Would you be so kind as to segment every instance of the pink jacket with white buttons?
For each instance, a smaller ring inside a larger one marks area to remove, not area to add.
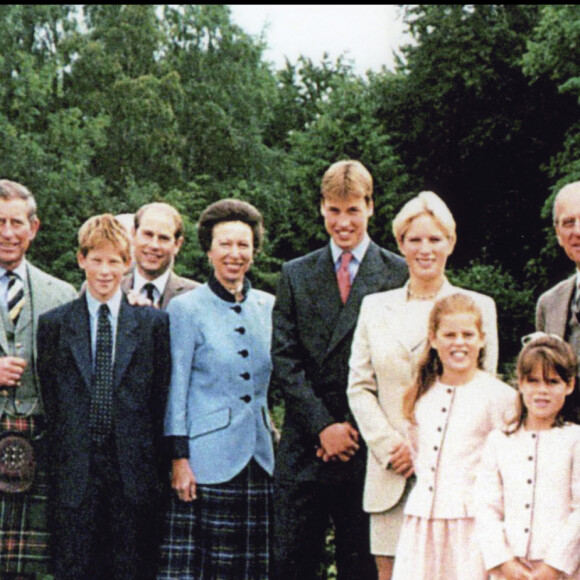
[[[503,425],[514,413],[514,407],[517,391],[485,371],[479,371],[468,384],[453,387],[437,382],[418,401],[415,408],[416,423],[411,434],[417,454],[414,460],[417,482],[409,497],[404,514],[427,518],[455,519],[473,516],[473,487],[480,458],[488,434]]]
[[[485,448],[476,487],[477,506],[476,515],[476,527],[485,564],[489,570],[515,557],[544,561],[551,566],[568,574],[578,573],[580,562],[580,426],[571,424],[544,431],[527,431],[521,428],[515,433],[509,436],[499,430],[491,434]]]

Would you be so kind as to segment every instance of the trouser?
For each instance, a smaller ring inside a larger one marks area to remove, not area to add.
[[[337,485],[311,481],[303,482],[276,480],[274,488],[274,577],[278,580],[312,580],[326,577],[326,569],[329,563],[325,557],[325,545],[329,524],[333,523],[335,542],[335,556],[338,580],[377,580],[375,561],[369,550],[369,518],[362,508],[362,482],[353,482]]]
[[[156,551],[155,541],[157,537],[152,524],[157,524],[158,498],[147,498],[144,504],[136,504],[125,498],[118,462],[113,452],[96,452],[92,455],[90,481],[84,498],[80,506],[73,508],[57,505],[54,512],[54,531],[53,540],[56,572],[54,580],[100,580],[107,578],[114,580],[143,580],[155,577]]]

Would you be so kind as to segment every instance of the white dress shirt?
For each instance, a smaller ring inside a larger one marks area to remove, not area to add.
[[[169,268],[159,277],[153,280],[148,280],[141,276],[135,267],[134,276],[133,290],[140,294],[144,294],[143,287],[149,283],[153,285],[155,289],[154,292],[155,297],[154,304],[158,305],[163,294],[171,272]]]
[[[95,360],[99,308],[103,303],[94,298],[88,290],[85,294],[89,311],[91,335],[91,349],[93,363]],[[122,296],[120,288],[106,303],[109,308],[109,312],[108,317],[111,324],[113,344],[113,363],[114,359],[116,342],[118,319]]]
[[[370,238],[367,233],[359,245],[350,251],[353,256],[348,266],[351,283],[353,282],[370,243]],[[330,245],[331,253],[336,273],[340,266],[343,250],[336,245],[334,240],[330,239]]]

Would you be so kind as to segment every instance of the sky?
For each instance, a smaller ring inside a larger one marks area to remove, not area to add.
[[[285,55],[294,64],[300,54],[310,57],[314,63],[319,63],[326,51],[333,62],[342,54],[354,62],[356,72],[362,75],[368,70],[379,71],[383,65],[392,71],[394,64],[393,52],[405,41],[404,29],[399,7],[395,5],[229,5],[232,12],[232,20],[249,34],[257,36],[264,32],[268,48],[264,55],[266,60],[272,62],[277,69],[283,68]]]

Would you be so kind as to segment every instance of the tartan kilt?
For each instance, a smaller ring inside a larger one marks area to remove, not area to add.
[[[6,573],[27,573],[48,574],[50,561],[47,522],[47,506],[48,478],[45,463],[46,454],[39,451],[39,447],[46,445],[46,439],[37,439],[42,433],[41,419],[35,416],[23,417],[13,417],[5,415],[0,419],[0,433],[7,431],[20,431],[26,433],[33,441],[36,459],[36,470],[34,483],[29,491],[24,493],[0,493],[0,578]]]
[[[270,559],[272,532],[272,478],[252,459],[241,473],[227,483],[211,485],[197,485],[197,499],[192,502],[181,502],[173,493],[170,507],[166,516],[164,539],[161,548],[161,565],[157,580],[214,580],[218,579],[241,580],[267,580],[270,576]]]

